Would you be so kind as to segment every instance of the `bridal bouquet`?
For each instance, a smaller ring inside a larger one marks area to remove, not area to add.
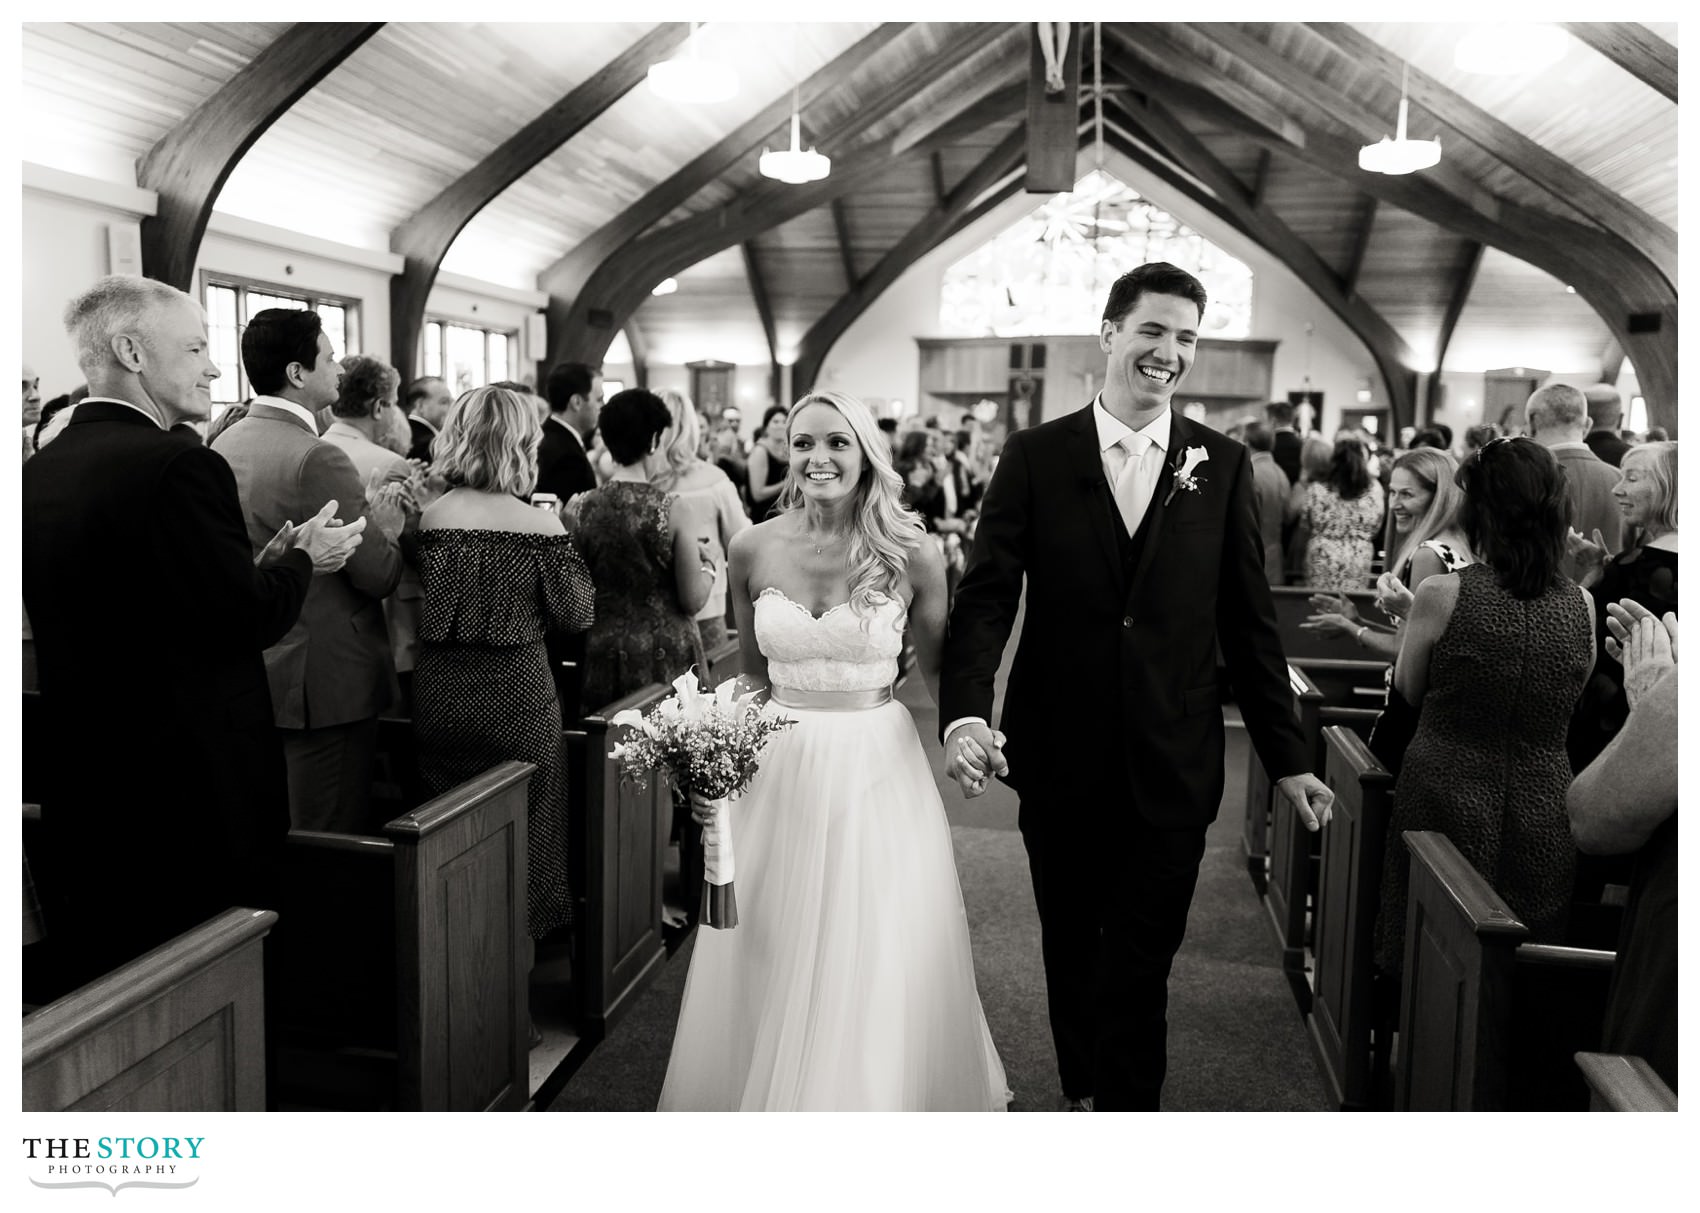
[[[736,680],[729,679],[710,693],[700,687],[694,671],[673,680],[674,694],[644,713],[629,708],[614,715],[611,725],[629,728],[625,741],[614,746],[610,755],[621,762],[624,774],[639,788],[645,787],[651,770],[665,771],[684,795],[693,791],[715,802],[716,814],[703,833],[705,878],[702,919],[708,926],[725,929],[738,925],[733,889],[734,857],[728,809],[729,801],[747,788],[757,769],[761,752],[772,734],[795,723],[770,706],[758,703],[759,690],[738,693]]]

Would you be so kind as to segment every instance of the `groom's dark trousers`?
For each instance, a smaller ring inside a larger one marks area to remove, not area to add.
[[[1252,474],[1245,446],[1175,414],[1163,470],[1137,535],[1127,536],[1108,486],[1091,406],[1010,437],[983,501],[970,563],[958,588],[946,640],[940,704],[941,727],[964,717],[992,718],[994,678],[1023,596],[1025,613],[999,725],[1007,735],[1008,782],[1021,796],[1020,820],[1040,912],[1050,1014],[1064,1095],[1093,1098],[1099,1110],[1156,1108],[1164,1074],[1167,975],[1184,933],[1207,828],[1216,816],[1223,792],[1224,731],[1218,679],[1218,644],[1252,743],[1273,780],[1309,770],[1311,763],[1297,725],[1266,575]],[[1196,468],[1196,491],[1174,486],[1174,461],[1195,446],[1207,456]]]

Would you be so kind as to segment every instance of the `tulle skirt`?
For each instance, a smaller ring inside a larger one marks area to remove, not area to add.
[[[855,711],[786,710],[798,723],[774,737],[750,791],[731,804],[739,924],[732,930],[698,929],[660,1110],[1005,1110],[1010,1094],[977,994],[966,918],[944,809],[908,710],[891,701],[878,708]]]

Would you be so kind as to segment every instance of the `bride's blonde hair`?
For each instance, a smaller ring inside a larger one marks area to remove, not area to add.
[[[864,469],[855,490],[856,498],[847,556],[849,567],[849,599],[853,613],[864,617],[889,596],[904,574],[911,554],[925,538],[925,527],[920,515],[902,503],[903,480],[892,465],[887,442],[868,407],[857,398],[836,391],[815,391],[797,400],[787,412],[787,429],[800,410],[811,404],[824,404],[842,414],[859,444],[864,458]],[[775,506],[779,512],[802,510],[804,499],[800,484],[789,476]]]

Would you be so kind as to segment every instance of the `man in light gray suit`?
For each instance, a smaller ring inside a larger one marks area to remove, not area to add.
[[[288,775],[291,824],[293,828],[367,834],[377,825],[366,818],[376,753],[377,719],[396,697],[396,677],[382,600],[394,590],[404,568],[398,540],[404,521],[403,511],[388,487],[369,506],[360,477],[345,451],[318,436],[314,413],[336,401],[342,373],[316,312],[269,308],[254,315],[242,334],[243,367],[257,393],[247,416],[220,434],[213,445],[234,472],[251,542],[258,553],[286,521],[309,518],[327,499],[339,501],[344,521],[369,517],[362,544],[339,572],[314,579],[296,624],[263,654],[276,722],[283,739]]]
[[[1551,450],[1564,469],[1571,504],[1570,525],[1592,540],[1597,531],[1608,553],[1615,554],[1622,548],[1622,515],[1612,492],[1620,478],[1618,470],[1597,455],[1585,441],[1590,423],[1587,400],[1582,390],[1567,384],[1550,384],[1535,391],[1526,403],[1527,435]]]

